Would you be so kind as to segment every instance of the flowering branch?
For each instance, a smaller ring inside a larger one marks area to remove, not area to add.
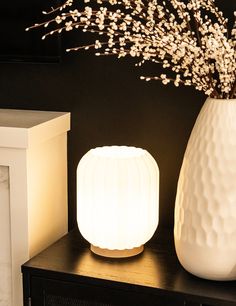
[[[77,0],[68,0],[62,5],[43,13],[50,16],[48,21],[37,24],[27,29],[55,26],[50,30],[42,38],[64,31],[79,30],[97,34],[99,38],[93,43],[70,48],[66,51],[77,51],[81,49],[98,49],[97,55],[115,55],[119,57],[130,56],[141,59],[140,66],[149,61],[162,66],[167,73],[162,73],[158,76],[140,77],[146,81],[155,80],[160,80],[164,85],[173,82],[176,87],[182,84],[188,86],[193,86],[207,95],[216,98],[224,98],[228,99],[236,97],[236,19],[232,30],[228,29],[228,21],[220,10],[215,6],[215,0],[110,0],[84,0],[84,6]]]
[[[230,94],[230,98],[234,98],[236,95],[236,81],[235,81],[232,89]]]

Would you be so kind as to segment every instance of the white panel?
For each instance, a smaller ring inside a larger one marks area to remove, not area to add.
[[[70,126],[70,113],[15,110],[6,110],[0,109],[0,306],[23,306],[21,265],[34,255],[58,239],[67,232],[67,132]],[[48,179],[46,184],[45,177]]]
[[[9,190],[9,167],[5,166],[0,166],[0,306],[11,306],[11,289],[12,285],[11,278],[11,258],[10,235],[11,237],[10,228],[10,213]]]

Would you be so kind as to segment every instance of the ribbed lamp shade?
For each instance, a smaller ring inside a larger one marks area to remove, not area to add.
[[[143,244],[149,240],[153,235],[158,225],[159,213],[159,172],[157,164],[152,156],[145,150],[140,148],[123,146],[105,146],[92,149],[83,156],[78,165],[77,172],[77,218],[79,230],[84,238],[91,243],[91,250],[100,255],[112,257],[125,257],[134,255],[140,253],[143,248]]]

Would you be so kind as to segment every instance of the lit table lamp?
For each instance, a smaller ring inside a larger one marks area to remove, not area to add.
[[[152,156],[145,150],[140,148],[123,146],[105,146],[92,149],[83,156],[78,165],[77,172],[77,220],[79,229],[82,235],[91,245],[91,250],[96,254],[109,257],[127,257],[139,254],[143,251],[143,246],[153,235],[158,225],[159,213],[159,170],[157,164]]]

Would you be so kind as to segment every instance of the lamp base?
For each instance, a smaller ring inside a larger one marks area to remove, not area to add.
[[[122,258],[131,257],[139,254],[144,250],[144,246],[142,245],[138,247],[135,247],[131,249],[118,250],[116,249],[112,250],[95,246],[91,244],[90,249],[92,252],[98,255],[106,257],[115,258]]]

